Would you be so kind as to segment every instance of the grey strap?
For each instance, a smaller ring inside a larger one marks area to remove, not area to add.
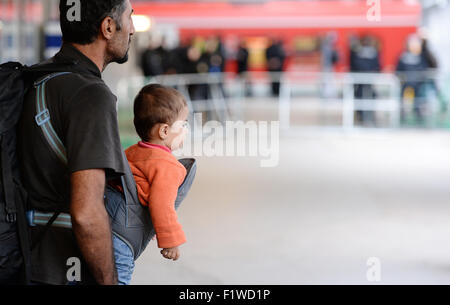
[[[67,155],[64,145],[58,136],[51,123],[49,111],[46,104],[45,92],[45,88],[46,84],[49,80],[59,76],[72,73],[70,72],[62,72],[58,73],[54,73],[47,76],[34,84],[37,90],[36,101],[36,113],[35,120],[37,124],[41,129],[49,145],[52,150],[61,161],[66,165],[68,164]]]

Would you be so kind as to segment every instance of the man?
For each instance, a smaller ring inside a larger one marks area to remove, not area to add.
[[[32,280],[37,283],[52,284],[63,284],[79,281],[84,283],[117,284],[117,278],[112,247],[112,237],[108,214],[105,209],[104,196],[105,185],[108,180],[118,178],[126,172],[128,165],[122,151],[119,135],[116,108],[116,98],[101,79],[101,73],[110,62],[123,63],[127,61],[131,38],[135,31],[131,17],[133,11],[129,0],[88,0],[72,1],[60,0],[60,20],[63,38],[63,46],[52,62],[76,62],[72,72],[47,81],[45,98],[51,122],[67,153],[67,165],[60,161],[49,145],[36,121],[36,89],[32,89],[27,95],[18,133],[18,148],[24,182],[29,194],[29,205],[32,210],[51,213],[61,211],[62,217],[71,217],[71,228],[58,226],[58,218],[51,227],[39,226],[31,227],[32,242],[34,246],[32,253]],[[81,260],[81,276],[77,270],[77,259]]]
[[[162,40],[159,36],[153,35],[149,44],[148,48],[142,53],[141,60],[141,65],[144,76],[149,77],[157,76],[159,75],[163,75],[165,71],[164,72],[163,59],[166,52],[162,46]]]
[[[238,51],[236,56],[237,66],[237,73],[243,82],[244,89],[244,93],[246,97],[250,97],[252,93],[251,90],[251,84],[249,81],[249,76],[247,75],[248,69],[249,52],[247,48],[247,44],[245,40],[241,40],[239,46]]]
[[[417,34],[413,34],[408,37],[406,45],[406,49],[401,55],[398,61],[396,69],[397,74],[400,78],[402,83],[402,98],[410,96],[413,98],[414,108],[415,115],[418,123],[424,123],[424,113],[426,105],[425,86],[427,81],[426,72],[430,67],[429,62],[423,52],[422,40]],[[405,109],[402,101],[402,110],[401,115],[403,121],[405,118]]]
[[[376,73],[381,71],[380,63],[380,57],[375,38],[371,36],[365,35],[360,40],[351,42],[350,59],[350,71],[360,73]],[[371,84],[355,84],[354,89],[356,99],[363,99],[367,100],[376,99],[377,95],[374,86]],[[357,115],[358,121],[366,125],[370,124],[374,125],[376,124],[374,111],[363,111],[357,110]]]
[[[279,73],[283,71],[286,56],[283,47],[282,41],[277,39],[273,39],[270,46],[266,50],[267,67],[269,72]],[[272,76],[272,96],[278,97],[280,93],[280,77],[275,75]]]

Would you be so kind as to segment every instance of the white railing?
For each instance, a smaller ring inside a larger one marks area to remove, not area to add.
[[[230,73],[191,74],[167,75],[150,78],[140,77],[123,78],[119,82],[117,89],[119,100],[122,104],[131,103],[134,97],[145,84],[156,83],[174,87],[181,91],[186,98],[191,112],[207,111],[213,113],[221,121],[242,119],[245,94],[245,87],[257,82],[269,83],[274,82],[280,82],[280,89],[278,109],[278,117],[282,130],[291,129],[291,112],[294,93],[301,87],[315,88],[315,97],[319,102],[320,109],[338,106],[342,114],[342,128],[351,128],[355,126],[354,117],[355,111],[387,112],[390,116],[390,125],[395,128],[399,126],[402,107],[401,94],[401,82],[397,75],[389,73],[337,73],[303,72],[270,73],[266,72],[251,72],[240,76]],[[355,99],[354,85],[369,85],[381,90],[382,94],[373,99]],[[200,100],[190,100],[189,89],[193,85],[205,85],[207,92],[207,98]]]
[[[394,74],[380,73],[334,73],[312,72],[289,72],[287,73],[271,73],[270,77],[271,81],[280,81],[279,108],[279,116],[280,126],[282,130],[288,130],[291,126],[291,115],[292,93],[294,87],[313,85],[320,88],[317,94],[317,98],[321,101],[320,108],[334,107],[336,104],[340,104],[342,112],[342,126],[345,128],[354,128],[354,115],[355,111],[389,112],[391,115],[391,123],[392,127],[398,127],[400,123],[400,115],[401,107],[400,94],[401,86],[399,80]],[[367,85],[387,87],[387,97],[383,97],[374,99],[355,99],[354,90],[354,85]],[[327,87],[331,87],[332,94],[327,89],[323,89]]]

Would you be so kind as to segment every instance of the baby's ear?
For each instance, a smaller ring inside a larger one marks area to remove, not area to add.
[[[167,138],[169,131],[169,126],[166,124],[161,124],[160,128],[159,129],[159,134],[160,138],[164,140],[165,139]]]

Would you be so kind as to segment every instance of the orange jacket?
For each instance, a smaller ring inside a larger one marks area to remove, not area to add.
[[[172,154],[169,149],[166,150],[157,145],[153,145],[146,143],[141,142],[130,147],[125,151],[132,172],[136,182],[139,199],[142,205],[149,207],[152,222],[156,232],[156,236],[159,248],[169,248],[181,245],[186,242],[186,238],[181,226],[178,221],[174,205],[177,195],[178,189],[184,180],[186,175],[186,169]]]

